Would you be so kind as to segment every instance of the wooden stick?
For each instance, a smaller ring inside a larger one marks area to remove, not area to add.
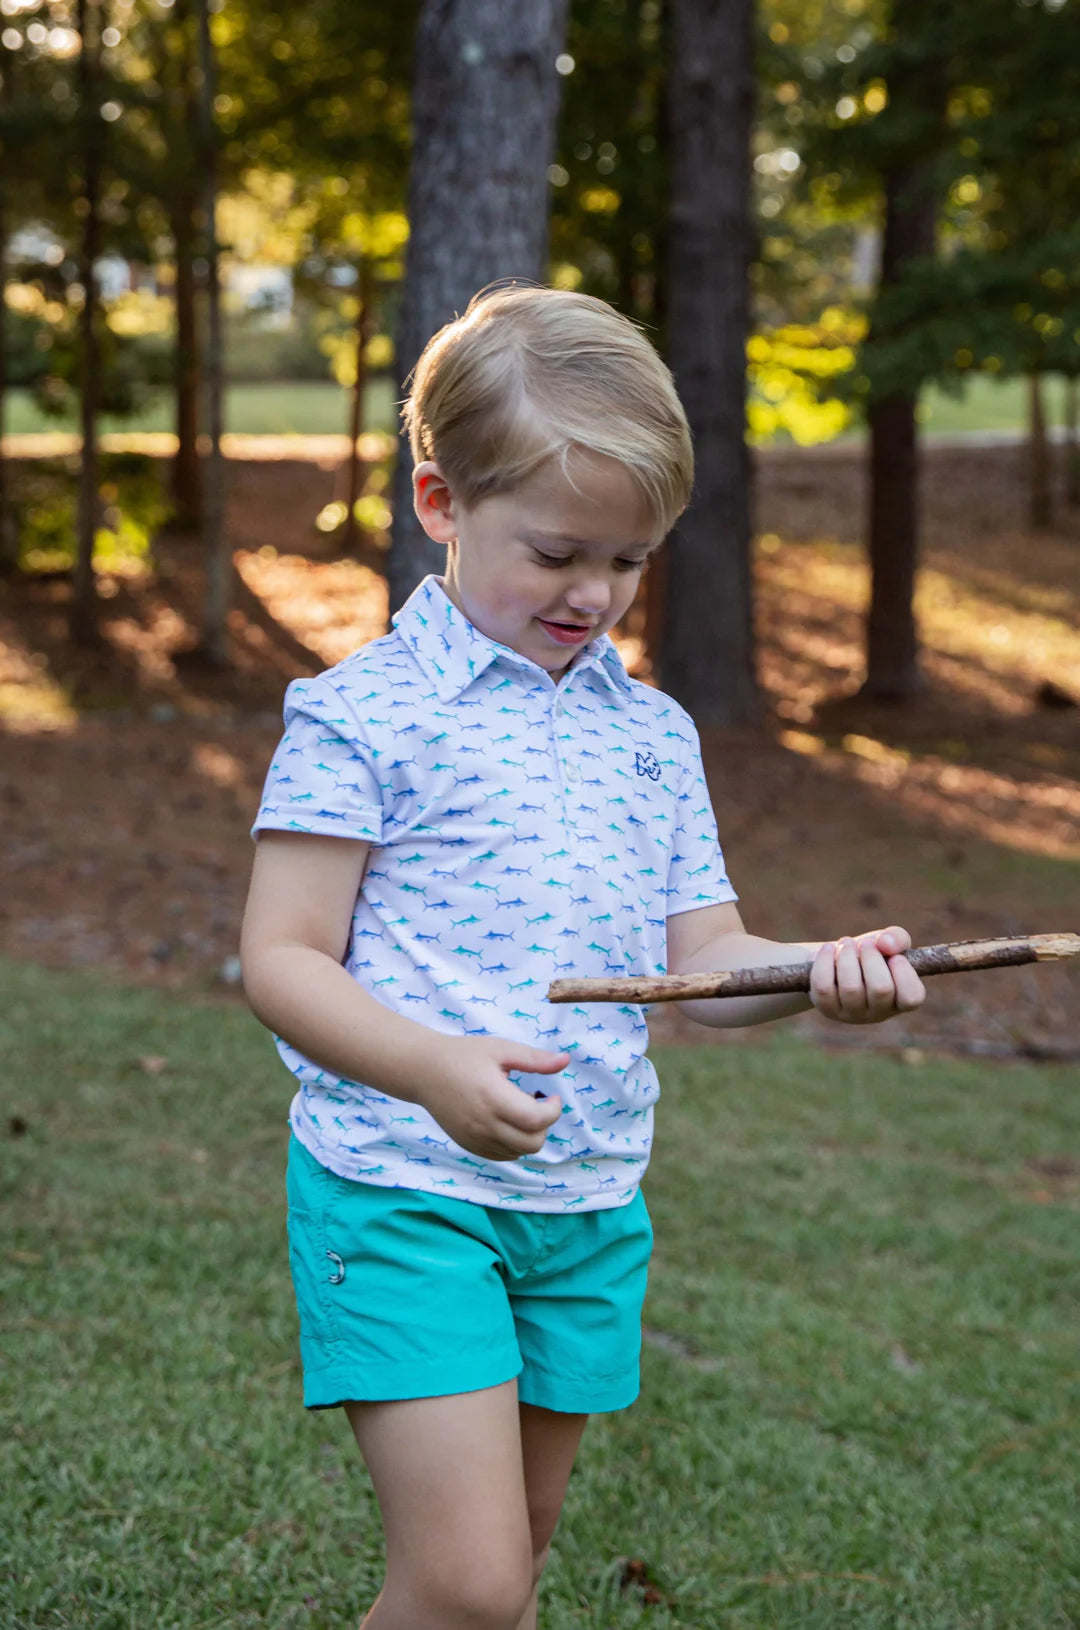
[[[792,965],[652,977],[559,979],[550,984],[547,1000],[552,1003],[585,1002],[620,1002],[641,1004],[704,998],[805,992],[810,989],[811,961]],[[1064,959],[1080,954],[1080,935],[1073,933],[1033,935],[1025,938],[966,941],[917,948],[905,953],[909,962],[921,976]]]

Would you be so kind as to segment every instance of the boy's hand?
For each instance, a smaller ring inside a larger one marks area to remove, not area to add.
[[[925,985],[902,953],[910,948],[911,936],[902,928],[894,926],[852,938],[848,937],[822,945],[815,959],[811,976],[811,1000],[815,1008],[826,1016],[842,1022],[862,1024],[878,1022],[919,1007],[925,999]]]
[[[507,1079],[510,1071],[532,1074],[557,1074],[570,1062],[568,1053],[555,1053],[497,1037],[463,1038],[439,1037],[439,1049],[431,1083],[417,1100],[458,1144],[475,1155],[494,1161],[512,1160],[538,1152],[563,1109],[558,1096],[538,1100]]]

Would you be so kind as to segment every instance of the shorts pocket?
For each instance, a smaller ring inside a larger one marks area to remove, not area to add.
[[[303,1338],[327,1344],[339,1340],[340,1333],[334,1285],[341,1282],[342,1266],[341,1258],[331,1250],[328,1243],[325,1210],[290,1206],[288,1210],[288,1233],[290,1265]]]

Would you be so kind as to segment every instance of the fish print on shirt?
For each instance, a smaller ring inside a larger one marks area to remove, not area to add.
[[[316,678],[294,681],[286,691],[284,735],[271,763],[253,832],[274,828],[364,840],[372,845],[344,959],[347,971],[387,1006],[449,1035],[500,1035],[570,1054],[560,1077],[515,1076],[524,1091],[558,1092],[564,1110],[538,1155],[514,1162],[487,1162],[463,1151],[425,1110],[323,1070],[279,1037],[278,1050],[300,1084],[289,1114],[294,1133],[321,1163],[344,1177],[532,1211],[608,1208],[632,1199],[649,1158],[657,1085],[642,1008],[631,1004],[550,1005],[547,984],[561,974],[634,976],[665,972],[667,916],[737,898],[725,874],[693,725],[678,703],[628,677],[612,642],[605,637],[584,647],[561,680],[474,629],[432,576],[421,584],[394,620],[394,630]]]

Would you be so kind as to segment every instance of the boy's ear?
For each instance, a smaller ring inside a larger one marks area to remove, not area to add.
[[[457,538],[456,501],[439,467],[434,461],[426,460],[415,466],[413,473],[414,510],[427,535],[437,542],[448,544]]]

